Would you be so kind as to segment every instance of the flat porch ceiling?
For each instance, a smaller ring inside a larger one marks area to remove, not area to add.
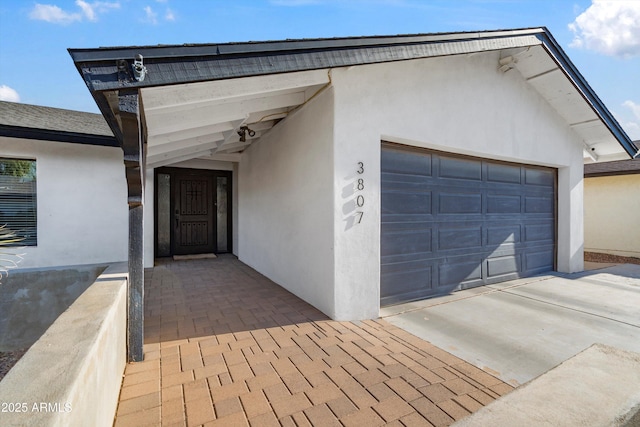
[[[329,70],[308,71],[165,86],[145,88],[140,90],[147,132],[147,166],[155,168],[194,158],[227,161],[238,161],[240,153],[289,114],[312,98],[330,83]],[[239,131],[245,126],[249,127],[242,139]]]

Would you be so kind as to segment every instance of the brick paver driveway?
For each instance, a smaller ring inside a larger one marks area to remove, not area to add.
[[[332,321],[317,310],[228,254],[212,260],[195,260],[163,263],[145,272],[145,361],[126,365],[115,426],[174,425],[237,426],[377,426],[382,425],[411,426],[448,425],[513,389],[510,385],[432,345],[382,320],[355,322]]]

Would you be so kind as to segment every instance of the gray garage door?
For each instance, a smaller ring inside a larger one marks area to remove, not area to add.
[[[500,162],[433,151],[410,149],[400,146],[383,144],[381,164],[382,175],[381,202],[382,213],[381,236],[381,304],[385,305],[428,297],[453,291],[522,277],[554,269],[556,232],[555,216],[556,208],[556,169]]]

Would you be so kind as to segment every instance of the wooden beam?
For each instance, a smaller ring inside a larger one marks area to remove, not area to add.
[[[190,128],[190,129],[156,135],[151,133],[151,129],[149,132],[148,142],[150,146],[158,147],[163,145],[177,143],[183,140],[188,140],[206,137],[210,135],[224,132],[233,129],[233,126],[231,122],[226,122],[222,123],[218,123],[211,125],[207,125],[199,127]]]
[[[154,159],[150,158],[148,164],[151,168],[157,168],[170,165],[176,163],[203,157],[208,157],[212,155],[212,149],[208,149],[202,151],[189,154],[178,155],[167,158],[158,158]]]
[[[304,90],[311,86],[321,86],[329,83],[328,70],[317,70],[258,76],[236,79],[230,79],[195,83],[161,86],[142,89],[142,96],[147,107],[147,111],[167,109],[178,112],[182,108],[193,109],[192,104],[232,98],[239,100],[243,97],[258,97],[292,91]]]
[[[139,96],[137,90],[123,90],[118,94],[118,114],[120,118],[122,133],[122,144],[128,193],[129,219],[128,267],[129,273],[127,307],[127,357],[130,362],[140,361],[144,359],[143,347],[144,339],[144,236],[143,232],[145,157],[146,145],[145,140],[146,136],[142,130],[139,102]]]
[[[190,111],[178,111],[174,112],[169,109],[164,109],[157,112],[147,112],[146,121],[149,128],[153,130],[153,135],[157,135],[184,130],[199,126],[205,123],[212,124],[244,119],[248,114],[283,108],[289,109],[301,105],[306,99],[303,91],[281,95],[257,97],[238,102],[225,101],[211,102],[206,105]]]
[[[193,158],[198,157],[213,150],[216,146],[216,142],[211,142],[207,143],[194,146],[176,150],[169,152],[150,155],[147,158],[147,165],[155,165],[159,162],[170,160],[177,158],[186,156],[190,156]]]
[[[218,133],[191,139],[187,139],[173,143],[158,145],[148,145],[147,153],[147,161],[151,157],[166,153],[170,153],[178,150],[182,150],[204,145],[209,144],[213,147],[216,147],[218,143],[224,139],[224,135],[221,133]]]

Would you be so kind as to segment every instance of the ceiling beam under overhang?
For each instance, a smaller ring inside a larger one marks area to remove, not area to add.
[[[215,81],[176,85],[142,89],[141,92],[147,111],[159,111],[166,109],[179,112],[181,108],[190,108],[216,101],[241,100],[261,97],[267,95],[271,96],[290,91],[305,90],[309,87],[327,85],[330,81],[328,70],[314,70],[308,71]]]

